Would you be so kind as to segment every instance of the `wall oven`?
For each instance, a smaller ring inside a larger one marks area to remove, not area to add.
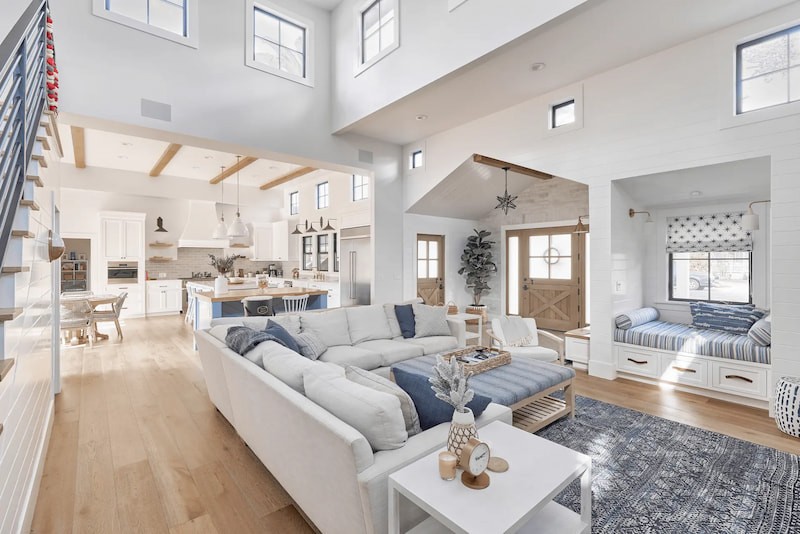
[[[138,283],[138,262],[132,261],[121,262],[117,261],[110,261],[108,264],[108,273],[107,271],[108,284],[125,284]]]

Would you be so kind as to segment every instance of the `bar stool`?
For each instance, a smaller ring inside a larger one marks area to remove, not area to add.
[[[187,310],[185,316],[185,322],[190,323],[190,324],[194,322],[196,311],[195,309],[196,305],[196,301],[195,296],[196,288],[194,284],[188,283],[185,288],[187,292]]]
[[[284,306],[284,310],[286,313],[301,312],[306,311],[307,302],[310,295],[306,295],[292,296],[286,296],[282,297]]]
[[[270,316],[274,315],[272,307],[272,296],[249,296],[242,299],[242,301],[245,316]]]

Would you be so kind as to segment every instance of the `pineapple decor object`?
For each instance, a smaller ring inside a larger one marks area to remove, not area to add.
[[[441,355],[437,355],[436,362],[433,368],[433,375],[428,379],[436,397],[454,407],[454,412],[447,440],[447,449],[460,459],[463,448],[472,437],[478,438],[473,412],[466,405],[474,398],[474,391],[468,388],[469,375],[455,357],[451,358],[449,362],[443,359]]]

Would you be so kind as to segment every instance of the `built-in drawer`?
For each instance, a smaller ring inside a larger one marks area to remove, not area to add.
[[[589,357],[589,343],[587,340],[575,338],[567,336],[565,339],[565,352],[566,350],[565,358],[570,361],[582,363],[588,363]]]
[[[627,348],[619,347],[617,357],[617,364],[618,370],[652,377],[658,377],[660,373],[660,359],[658,354],[652,353],[641,352]]]
[[[708,387],[710,383],[708,375],[708,365],[707,361],[677,357],[670,355],[661,355],[661,361],[662,365],[661,370],[661,379],[670,382],[703,387]]]
[[[738,394],[766,398],[768,389],[768,370],[764,369],[739,366],[720,362],[712,362],[712,386],[720,390]]]

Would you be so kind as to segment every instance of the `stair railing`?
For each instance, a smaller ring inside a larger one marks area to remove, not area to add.
[[[45,101],[46,59],[46,21],[48,8],[46,0],[34,0],[0,44],[0,267],[10,238],[16,212],[23,194],[26,172],[33,150]]]

